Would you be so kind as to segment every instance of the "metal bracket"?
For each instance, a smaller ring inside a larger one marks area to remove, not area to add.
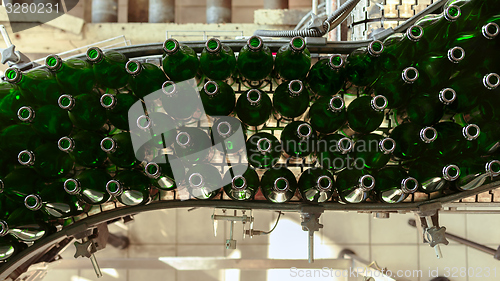
[[[309,263],[314,263],[314,232],[319,230],[319,229],[323,228],[323,225],[319,223],[319,218],[324,211],[324,209],[320,207],[316,207],[310,206],[312,207],[303,207],[300,213],[302,221],[301,224],[303,230],[308,232],[309,236],[308,243],[308,257]]]
[[[436,255],[438,259],[442,258],[442,254],[440,244],[446,245],[450,244],[449,243],[446,238],[446,228],[438,226],[438,209],[434,208],[430,208],[433,204],[429,204],[429,206],[420,209],[420,211],[415,213],[421,224],[416,223],[417,228],[422,231],[422,234],[425,242],[429,243],[430,246],[434,248]]]
[[[7,46],[6,48],[0,48],[1,59],[0,61],[3,65],[7,63],[9,67],[16,67],[22,70],[26,70],[31,68],[35,66],[27,56],[21,52],[15,50],[15,45],[12,43],[4,25],[0,25],[0,32]]]
[[[74,257],[76,258],[81,257],[85,257],[89,258],[91,262],[96,273],[97,277],[101,277],[102,273],[95,257],[94,253],[105,248],[106,246],[109,234],[107,223],[102,223],[92,230],[89,230],[79,234],[75,235],[75,238],[79,238],[83,241],[74,243],[76,250]]]
[[[225,243],[226,249],[236,249],[237,241],[233,237],[234,223],[240,221],[242,222],[243,232],[243,237],[244,239],[248,230],[245,230],[247,223],[249,223],[250,227],[249,233],[251,238],[253,235],[253,223],[254,219],[252,215],[252,210],[239,210],[233,210],[233,215],[225,215],[227,210],[222,208],[223,215],[216,215],[216,210],[214,207],[214,211],[212,216],[214,231],[214,236],[217,236],[218,221],[222,220],[223,221],[230,221],[230,236],[228,240],[227,238]],[[246,214],[247,211],[249,211],[251,215],[247,216]],[[238,211],[241,211],[241,216],[238,216]]]

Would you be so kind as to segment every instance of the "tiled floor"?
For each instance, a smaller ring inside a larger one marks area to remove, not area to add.
[[[427,281],[438,275],[449,275],[451,281],[487,281],[500,280],[500,263],[489,255],[453,242],[446,246],[442,246],[443,259],[436,259],[434,250],[420,241],[417,231],[408,225],[408,219],[415,217],[411,214],[392,214],[389,219],[377,219],[368,214],[361,214],[350,212],[325,212],[319,220],[325,227],[315,234],[315,259],[336,258],[341,249],[350,249],[367,261],[376,261],[378,265],[391,271],[398,281]],[[253,258],[260,259],[272,258],[281,259],[307,259],[307,233],[300,228],[300,215],[293,213],[284,214],[273,234],[243,240],[241,223],[235,225],[234,236],[237,241],[237,250],[226,250],[224,246],[225,239],[229,236],[229,223],[219,223],[218,236],[214,237],[213,225],[210,218],[212,209],[197,209],[189,212],[185,209],[163,210],[135,215],[135,221],[126,225],[112,225],[109,231],[121,235],[128,235],[132,244],[127,250],[119,250],[109,247],[95,254],[98,259],[122,258],[151,259],[156,260],[160,257],[225,257],[249,259]],[[51,269],[44,280],[57,281],[158,280],[167,281],[208,280],[242,281],[253,280],[326,280],[347,281],[345,277],[336,278],[332,277],[300,278],[294,277],[290,270],[269,270],[241,271],[237,269],[190,271],[170,269],[103,269],[104,277],[97,279],[92,269]],[[499,215],[487,214],[457,214],[443,213],[440,217],[440,224],[446,227],[449,233],[464,237],[496,249],[500,243],[500,224],[495,222]],[[255,222],[254,229],[267,231],[272,228],[277,217],[277,213],[269,211],[254,211]],[[66,259],[72,259],[74,248],[70,247],[61,255]],[[91,263],[81,258],[80,263]]]

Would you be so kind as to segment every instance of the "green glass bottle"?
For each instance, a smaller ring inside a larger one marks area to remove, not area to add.
[[[154,186],[162,190],[173,190],[177,188],[177,184],[172,169],[169,159],[175,156],[166,154],[165,154],[161,154],[156,157],[150,162],[145,166],[144,171],[146,175],[152,180]],[[176,169],[183,170],[183,169],[176,166]],[[176,163],[177,166],[181,163]]]
[[[0,148],[5,153],[3,157],[8,158],[14,157],[14,159],[17,164],[17,155],[20,151],[25,149],[32,150],[36,149],[39,146],[45,141],[40,134],[39,134],[28,124],[17,124],[4,128],[0,133],[0,137],[1,141]]]
[[[224,80],[230,77],[233,73],[236,67],[236,58],[231,48],[224,44],[220,42],[220,40],[216,38],[211,38],[205,43],[205,47],[201,53],[200,58],[200,67],[204,74],[209,78],[213,80]]]
[[[473,190],[480,186],[484,185],[494,180],[494,178],[500,175],[500,161],[495,159],[490,159],[478,158],[476,159],[467,159],[459,162],[460,170],[460,175],[453,186],[453,188],[462,191]]]
[[[261,38],[257,36],[251,36],[247,41],[246,46],[245,44],[239,52],[237,63],[237,67],[241,75],[245,78],[251,81],[259,81],[264,79],[269,76],[273,68],[274,59],[270,50],[263,42]]]
[[[403,201],[407,198],[409,194],[416,192],[418,188],[418,181],[414,178],[408,176],[407,172],[398,166],[390,165],[392,166],[387,166],[381,169],[374,174],[374,177],[377,184],[374,189],[374,192],[377,198],[380,202],[389,203],[398,203]]]
[[[439,161],[433,158],[423,157],[414,161],[408,165],[408,172],[410,176],[414,178],[419,182],[419,186],[418,190],[425,193],[430,193],[446,189],[451,185],[451,182],[457,180],[460,175],[460,168],[456,164]]]
[[[302,121],[295,121],[285,126],[281,134],[281,142],[283,146],[283,151],[291,157],[303,158],[311,154],[314,150],[316,144],[317,138],[316,132],[315,132],[310,124],[306,122]]]
[[[481,133],[477,139],[478,155],[482,155],[491,154],[496,151],[500,148],[500,130],[498,130],[500,123],[496,122],[497,121],[493,121],[481,125]]]
[[[181,125],[196,122],[205,117],[202,100],[200,96],[199,90],[193,80],[191,80],[180,82],[166,81],[162,86],[162,92],[158,99],[163,107],[164,110]]]
[[[64,182],[63,187],[67,194],[72,195],[88,204],[93,205],[99,205],[104,203],[109,200],[110,196],[106,189],[106,184],[111,180],[111,176],[103,169],[88,169],[83,171],[75,177],[69,178]]]
[[[340,199],[340,203],[359,203],[363,202],[367,199],[369,195],[371,190],[376,186],[376,182],[374,177],[366,171],[362,169],[358,169],[350,166],[338,173],[336,183],[337,191]]]
[[[10,236],[6,236],[0,237],[0,262],[7,262],[25,249],[28,248],[28,245],[24,243],[19,241],[15,238],[9,235]]]
[[[379,169],[383,167],[387,164],[390,159],[392,154],[396,147],[396,142],[390,138],[386,138],[381,135],[370,133],[372,134],[361,135],[356,141],[354,145],[353,154],[353,158],[357,160],[361,160],[365,168],[374,170]]]
[[[126,71],[125,66],[128,60],[126,56],[118,52],[110,50],[103,52],[99,47],[91,47],[87,50],[86,55],[87,59],[92,63],[94,73],[97,83],[106,88],[118,89],[127,85],[129,77]]]
[[[236,107],[236,111],[237,115],[241,121],[245,124],[252,126],[258,126],[264,124],[269,118],[271,114],[272,110],[272,102],[267,93],[261,91],[257,89],[250,89],[245,93],[240,96],[237,101]]]
[[[253,199],[255,195],[259,189],[260,183],[259,177],[256,171],[247,165],[237,165],[231,167],[225,174],[223,178],[223,183],[228,183],[222,187],[227,196],[234,200],[238,200],[240,201]]]
[[[38,104],[55,104],[58,98],[61,94],[61,90],[55,78],[50,71],[44,68],[37,69],[27,72],[22,72],[18,69],[12,67],[5,70],[4,74],[7,82],[15,84],[20,88],[27,99]]]
[[[417,81],[419,77],[419,73],[417,69],[413,67],[406,67],[402,72],[398,71],[390,71],[383,74],[380,77],[373,86],[376,94],[382,94],[387,99],[388,103],[387,108],[393,109],[403,106],[410,101],[414,92],[413,84]]]
[[[74,161],[67,154],[59,150],[56,144],[52,143],[47,143],[38,147],[33,151],[25,150],[21,151],[18,156],[18,160],[21,165],[31,167],[41,176],[50,179],[63,177],[69,173],[73,169]]]
[[[129,60],[125,66],[127,73],[130,75],[128,83],[131,89],[137,97],[142,98],[161,89],[162,85],[167,79],[161,68],[151,63],[141,63],[136,60]]]
[[[463,127],[455,122],[447,121],[438,123],[433,126],[437,133],[437,137],[435,141],[429,144],[428,154],[438,158],[449,159],[447,160],[455,159],[459,155],[463,153],[465,154],[470,145],[467,143],[475,140],[480,136],[480,128],[474,124],[470,124]]]
[[[329,200],[332,196],[335,189],[335,183],[333,175],[329,170],[318,168],[311,168],[304,171],[300,176],[298,183],[298,188],[304,201],[314,203],[321,203]]]
[[[268,170],[264,173],[261,179],[261,190],[263,194],[267,200],[273,203],[284,203],[289,201],[295,195],[297,188],[298,184],[294,174],[290,170],[284,166],[280,166]]]
[[[353,148],[353,141],[349,138],[339,134],[331,134],[323,136],[317,143],[316,150],[318,161],[322,168],[334,170],[334,171],[343,169],[350,165],[350,160],[353,160],[349,155]]]
[[[446,45],[450,38],[457,34],[459,30],[459,26],[456,22],[461,16],[461,11],[459,7],[454,5],[450,5],[445,8],[442,14],[438,15],[427,15],[421,18],[415,22],[415,25],[421,26],[424,31],[423,37],[428,43],[428,48],[427,52],[437,51],[442,49]]]
[[[339,129],[345,124],[347,120],[347,116],[345,108],[345,104],[343,99],[340,95],[336,95],[332,97],[322,97],[315,101],[309,110],[308,119],[312,127],[318,132],[326,134],[335,132]]]
[[[420,75],[420,79],[416,82],[416,86],[418,89],[425,90],[443,85],[443,81],[447,81],[459,71],[462,67],[462,63],[466,55],[465,50],[459,46],[455,46],[449,49],[448,49],[446,53],[438,52],[430,53],[417,62],[415,66],[419,69]]]
[[[377,79],[381,72],[378,70],[379,62],[378,58],[384,51],[384,46],[382,42],[378,40],[374,40],[366,47],[359,48],[354,51],[350,53],[346,60],[346,74],[348,78],[354,85],[361,86],[367,86],[373,83]]]
[[[396,146],[393,153],[394,156],[400,159],[413,159],[420,156],[429,148],[429,144],[435,141],[438,136],[436,129],[432,127],[423,127],[419,125],[412,123],[404,123],[397,126],[391,131],[390,138],[396,142]]]
[[[144,175],[140,172],[136,170],[124,170],[117,173],[115,177],[111,180],[107,182],[106,189],[110,195],[114,197],[121,203],[127,206],[143,205],[148,203],[150,199],[150,190],[149,179]]]
[[[100,97],[94,94],[82,94],[75,96],[64,94],[59,97],[58,104],[61,109],[66,110],[73,125],[81,129],[88,130],[99,130],[104,125],[107,120],[106,115],[106,111],[100,104]]]
[[[100,146],[103,151],[107,153],[108,157],[111,162],[119,167],[124,168],[131,168],[135,166],[139,163],[134,152],[130,133],[126,132],[122,132],[102,139],[100,143]]]
[[[24,242],[34,242],[40,239],[48,236],[53,233],[57,231],[56,227],[44,222],[43,214],[39,211],[33,211],[29,210],[23,206],[24,207],[19,208],[19,207],[14,210],[10,214],[5,220],[7,222],[9,229],[9,234]]]
[[[25,207],[32,211],[42,211],[47,218],[51,219],[53,218],[60,219],[78,215],[83,213],[82,205],[77,198],[72,196],[65,192],[62,192],[64,184],[62,181],[59,181],[47,184],[44,184],[37,193],[26,196],[24,202]]]
[[[151,112],[147,115],[141,115],[137,120],[136,124],[139,130],[132,129],[133,133],[138,132],[142,137],[150,139],[148,143],[153,145],[153,146],[161,149],[166,148],[172,145],[175,139],[176,134],[175,130],[176,124],[172,117],[162,112]]]
[[[64,92],[73,95],[77,95],[81,93],[88,93],[92,91],[95,85],[95,79],[93,69],[91,64],[85,60],[74,58],[63,60],[57,55],[53,54],[46,57],[45,64],[48,69],[53,72],[56,79],[59,85]]]
[[[76,164],[81,166],[88,167],[98,167],[102,165],[107,158],[107,154],[101,149],[100,144],[102,136],[97,133],[90,131],[80,131],[72,136],[67,136],[63,137],[58,140],[58,148],[62,151],[68,153],[70,157],[74,160]]]
[[[444,8],[452,5],[460,7],[462,15],[458,20],[457,18],[457,24],[460,30],[473,30],[477,28],[485,19],[492,15],[497,14],[499,9],[500,9],[500,5],[495,1],[469,0],[450,0],[445,4]]]
[[[437,95],[434,93],[425,93],[419,94],[410,99],[410,100],[406,107],[406,116],[410,122],[423,126],[430,126],[438,122],[443,117],[445,110],[446,106],[452,103],[456,98],[456,93],[453,89],[449,88],[444,88]]]
[[[302,80],[307,77],[306,76],[311,66],[311,56],[310,52],[306,46],[305,38],[301,37],[293,37],[290,42],[282,46],[278,51],[276,55],[275,64],[275,69],[281,78],[285,80],[293,80],[297,79]]]
[[[449,87],[453,89],[456,93],[456,100],[447,107],[455,113],[463,113],[469,111],[475,107],[483,97],[494,94],[500,91],[499,84],[500,86],[500,76],[495,73],[490,73],[486,74],[479,72],[475,72],[471,73],[462,73],[454,78],[449,83]]]
[[[29,168],[18,168],[20,169],[15,169],[4,177],[0,178],[0,188],[2,196],[9,199],[16,209],[18,205],[23,204],[24,198],[28,195],[36,192],[39,186],[39,180],[40,178],[34,170]],[[2,205],[2,212],[9,209],[4,209]]]
[[[500,27],[495,23],[487,23],[479,30],[472,32],[463,32],[457,35],[448,45],[452,47],[457,46],[461,47],[467,55],[463,60],[463,65],[479,65],[479,69],[492,69],[498,61],[495,51],[498,43],[496,38],[500,32]]]
[[[386,98],[382,95],[378,95],[374,97],[366,96],[362,96],[357,98],[351,102],[347,108],[347,117],[348,123],[350,128],[355,131],[361,133],[369,133],[375,130],[380,126],[383,121],[384,117],[384,109],[388,107],[388,102]]]
[[[309,105],[309,93],[300,80],[292,80],[287,83],[285,82],[280,84],[275,90],[273,97],[273,107],[274,105],[276,119],[292,120],[297,117],[301,116],[307,109]]]
[[[196,53],[193,49],[186,45],[179,43],[176,39],[170,38],[164,41],[163,48],[164,54],[162,57],[162,66],[163,70],[170,80],[175,81],[182,81],[190,79],[195,77],[197,73],[199,66],[199,61]]]
[[[383,44],[385,49],[381,56],[382,68],[388,71],[399,71],[412,64],[428,50],[428,41],[423,38],[424,32],[423,28],[417,25],[413,25],[408,28],[404,34],[395,34],[390,36],[383,41]]]
[[[345,82],[346,76],[344,65],[344,60],[342,56],[338,54],[334,54],[327,59],[322,59],[315,63],[311,68],[308,73],[306,81],[308,86],[312,93],[321,96],[331,96],[337,94],[338,92],[343,86]]]
[[[219,170],[215,167],[209,164],[200,164],[190,167],[186,173],[186,178],[185,183],[187,187],[188,191],[191,196],[195,198],[204,200],[213,199],[220,192],[222,185],[222,178]]]
[[[106,116],[112,125],[119,129],[128,131],[130,130],[128,116],[128,112],[131,106],[136,103],[139,99],[130,93],[120,93],[113,95],[108,93],[101,96],[100,100],[101,106],[107,109]]]
[[[261,168],[265,169],[273,167],[278,161],[281,155],[281,150],[282,148],[280,142],[276,137],[271,134],[264,132],[260,132],[253,135],[248,139],[246,143],[248,162],[249,163],[256,168]]]
[[[204,109],[206,114],[213,116],[225,116],[230,115],[233,111],[235,107],[236,99],[234,91],[231,86],[226,83],[222,81],[208,81],[199,92]]]
[[[456,121],[462,124],[479,124],[480,126],[491,121],[498,121],[500,116],[500,112],[498,110],[500,106],[499,102],[495,95],[491,96],[486,96],[481,99],[474,108],[464,113],[458,115],[458,120]]]
[[[21,92],[18,87],[13,84],[2,82],[0,85],[0,129],[9,126],[7,125],[15,124],[19,122],[17,115],[17,112],[20,107],[27,105],[31,105],[29,102]]]
[[[66,111],[55,105],[47,105],[36,108],[36,109],[29,106],[24,106],[18,109],[18,117],[20,121],[30,123],[33,129],[44,138],[52,140],[56,140],[63,136],[70,134],[73,128],[73,125]]]
[[[210,161],[214,155],[214,149],[212,145],[212,141],[206,132],[198,128],[192,127],[182,127],[177,130],[177,134],[175,139],[174,146],[175,156],[187,163],[193,164],[197,163],[206,162]]]
[[[246,145],[245,146],[246,138],[246,130],[239,120],[233,117],[226,116],[222,116],[215,121],[212,126],[211,131],[211,136],[214,145],[217,150],[224,153],[226,155],[236,154],[245,151]]]

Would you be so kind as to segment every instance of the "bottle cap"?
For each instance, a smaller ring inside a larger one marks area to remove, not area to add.
[[[396,142],[391,138],[383,138],[379,143],[379,149],[385,154],[389,154],[394,152],[396,146]]]
[[[68,194],[72,195],[76,195],[80,193],[81,191],[81,185],[79,181],[75,179],[71,178],[69,179],[67,179],[64,183],[64,189]]]
[[[336,70],[340,68],[344,65],[344,60],[340,54],[334,54],[329,57],[328,62],[329,67],[333,69],[334,70]]]
[[[66,136],[61,138],[58,141],[58,148],[62,151],[67,153],[73,151],[73,150],[75,146],[74,140],[71,138]]]
[[[117,147],[116,141],[110,137],[104,137],[100,144],[102,150],[107,153],[113,153],[116,151]]]
[[[168,54],[172,54],[178,51],[179,47],[179,43],[176,39],[170,38],[166,40],[165,40],[163,44],[163,48],[164,52]]]
[[[20,81],[21,81],[22,76],[22,72],[17,68],[13,67],[9,67],[11,68],[6,69],[4,73],[5,75],[6,81],[12,83],[17,83]]]
[[[298,52],[303,51],[306,47],[305,41],[303,37],[297,36],[295,37],[293,37],[290,42],[290,46],[292,50]]]
[[[105,108],[106,109],[111,109],[115,107],[117,103],[116,98],[116,97],[111,94],[105,94],[101,96],[100,100],[101,106]]]
[[[444,105],[448,105],[455,101],[456,97],[456,92],[451,88],[445,88],[441,90],[439,94],[439,99]]]
[[[25,206],[30,210],[34,211],[38,210],[42,207],[43,203],[42,202],[42,198],[37,194],[33,194],[26,196],[24,202]]]
[[[418,182],[415,178],[411,177],[406,177],[408,178],[403,179],[401,183],[401,189],[404,193],[409,194],[416,192],[416,191],[418,187]]]
[[[186,132],[179,132],[176,137],[176,142],[179,146],[184,148],[188,146],[191,142],[191,136]]]
[[[106,187],[107,192],[111,195],[115,197],[116,197],[120,196],[123,192],[123,186],[119,181],[115,180],[111,180],[107,182]]]
[[[364,175],[359,178],[359,187],[364,191],[369,191],[373,189],[375,185],[375,180],[373,176],[371,175]]]
[[[481,30],[484,37],[491,40],[492,39],[494,39],[500,33],[500,29],[499,25],[493,22],[490,22],[483,26],[482,25],[482,30]]]
[[[137,76],[142,70],[141,63],[138,61],[134,60],[130,60],[126,63],[125,68],[127,72],[128,73],[133,76]]]
[[[224,138],[229,137],[232,131],[232,127],[230,123],[226,121],[221,121],[217,126],[217,132],[219,136]]]
[[[474,124],[470,124],[462,128],[462,133],[466,140],[470,141],[474,140],[478,138],[480,134],[480,127]]]
[[[444,15],[445,19],[451,22],[455,21],[456,20],[460,17],[461,13],[461,9],[458,6],[454,5],[449,5],[444,11]]]
[[[252,89],[248,91],[246,96],[248,101],[251,105],[256,105],[260,103],[262,94],[261,93],[259,90],[255,89]]]
[[[249,38],[247,42],[247,46],[248,46],[250,50],[255,51],[257,51],[261,49],[263,45],[263,41],[262,40],[259,36],[255,36],[255,35]]]
[[[35,156],[33,152],[28,150],[22,150],[18,155],[18,160],[21,165],[28,166],[32,166],[35,162]]]
[[[371,99],[371,106],[374,110],[379,112],[384,111],[388,104],[387,98],[382,95],[377,95]]]
[[[382,42],[378,40],[375,40],[371,42],[370,43],[368,46],[368,53],[373,56],[377,57],[381,55],[382,54],[384,50],[384,46]]]
[[[97,47],[91,47],[87,50],[86,55],[87,58],[90,62],[95,63],[100,62],[104,57],[104,55],[101,49]]]
[[[232,178],[232,184],[231,182],[232,188],[233,189],[239,191],[244,190],[247,186],[247,181],[245,177],[241,175],[237,175]]]
[[[432,127],[426,127],[422,129],[421,128],[419,135],[421,140],[425,143],[430,143],[436,140],[438,135],[436,129]]]
[[[52,71],[56,71],[60,69],[62,65],[62,60],[58,55],[52,54],[48,56],[47,56],[45,60],[45,64],[48,68],[48,69]]]
[[[458,46],[457,46],[450,48],[447,52],[447,56],[450,61],[454,63],[458,63],[464,59],[465,57],[465,50],[462,48]]]
[[[488,73],[490,74],[486,74],[483,78],[483,84],[487,89],[492,90],[497,88],[500,84],[500,77],[498,74],[494,73]]]
[[[402,73],[402,78],[405,83],[410,84],[414,83],[419,77],[419,73],[417,69],[413,67],[408,67],[404,69]]]
[[[283,193],[289,190],[289,181],[284,177],[277,177],[279,178],[275,179],[273,186],[273,190],[280,193]]]
[[[298,80],[293,80],[288,83],[288,89],[291,96],[298,96],[303,90],[304,89],[302,81]]]
[[[498,160],[492,160],[488,162],[487,162],[485,166],[485,168],[487,172],[490,176],[494,177],[500,175],[500,161]]]
[[[208,82],[204,84],[203,88],[206,94],[210,97],[212,97],[219,93],[219,88],[218,84],[214,81],[208,81]]]
[[[0,236],[4,236],[8,234],[9,230],[8,223],[6,221],[2,220],[0,220]]]
[[[316,185],[319,191],[328,191],[332,189],[333,184],[332,180],[329,176],[325,175],[322,175],[317,178]]]
[[[261,153],[267,153],[271,152],[272,146],[272,145],[271,141],[267,138],[260,138],[257,142],[257,150]]]
[[[71,110],[74,108],[75,104],[75,100],[73,96],[66,94],[62,94],[58,99],[58,104],[61,109],[67,110]]]
[[[328,109],[333,112],[338,112],[342,111],[345,107],[345,105],[344,101],[342,97],[338,95],[335,95],[329,100]]]
[[[212,38],[207,41],[206,40],[205,46],[206,50],[211,53],[216,53],[220,51],[221,49],[221,43],[219,39],[215,38]]]
[[[406,37],[412,41],[416,42],[420,40],[423,37],[424,31],[422,27],[418,25],[413,25],[406,30]]]
[[[23,106],[18,110],[17,115],[19,120],[23,122],[31,122],[34,120],[35,116],[35,111],[29,106]]]
[[[204,183],[204,181],[203,176],[199,173],[192,173],[189,177],[188,181],[191,188],[198,188],[203,187]]]
[[[156,179],[157,178],[161,175],[161,170],[160,166],[156,163],[152,162],[148,162],[150,163],[147,163],[144,170],[145,170],[145,174],[150,178]]]
[[[453,164],[449,164],[449,165],[444,166],[442,171],[443,177],[445,180],[449,181],[453,181],[459,178],[460,174],[460,170],[458,166]]]

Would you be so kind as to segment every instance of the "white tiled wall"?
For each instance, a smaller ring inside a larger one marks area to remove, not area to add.
[[[500,263],[491,256],[454,242],[442,247],[443,259],[437,259],[434,250],[422,242],[416,230],[408,225],[408,220],[415,217],[411,214],[391,214],[390,219],[375,219],[372,215],[352,212],[325,212],[319,220],[325,227],[315,234],[315,258],[336,258],[341,249],[350,249],[367,261],[376,261],[377,265],[399,275],[395,280],[402,281],[429,281],[438,274],[442,275],[449,274],[452,281],[487,281],[500,280]],[[211,217],[212,209],[196,209],[189,212],[185,209],[177,210],[162,210],[135,215],[135,221],[126,225],[111,225],[110,232],[120,235],[127,235],[132,243],[127,250],[114,249],[110,246],[96,254],[97,259],[116,258],[123,258],[194,257],[225,257],[251,259],[279,258],[307,259],[307,233],[300,228],[300,216],[295,213],[285,213],[272,235],[260,236],[243,240],[241,224],[237,223],[234,229],[234,237],[237,241],[237,250],[227,250],[224,246],[225,239],[229,236],[229,223],[219,223],[218,236],[214,238]],[[164,281],[205,280],[245,281],[268,280],[328,280],[345,281],[345,278],[292,278],[289,270],[257,270],[251,271],[223,270],[188,271],[169,269],[103,269],[103,278],[97,279],[92,269],[55,269],[49,271],[44,280],[56,281],[123,280],[160,280]],[[440,224],[446,227],[448,232],[474,241],[496,249],[500,243],[500,224],[495,223],[499,215],[487,214],[460,214],[442,213],[440,217]],[[278,213],[270,211],[254,211],[255,223],[253,228],[266,231],[272,228]],[[64,259],[71,259],[74,251],[73,247],[69,247],[62,255]],[[80,259],[80,263],[91,263],[87,260]]]

